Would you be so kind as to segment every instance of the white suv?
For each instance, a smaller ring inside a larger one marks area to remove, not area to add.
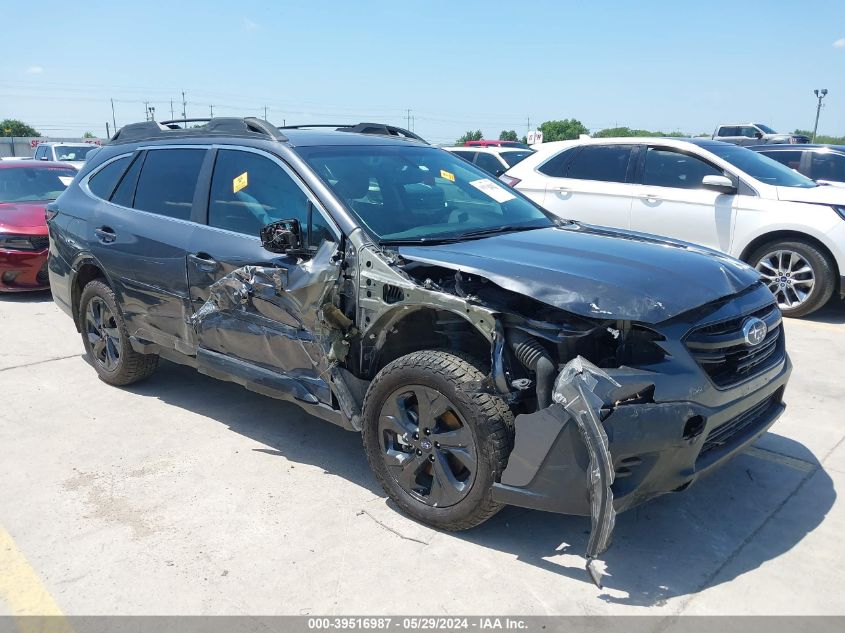
[[[836,290],[845,297],[845,292],[845,220],[845,189],[820,185],[773,160],[745,148],[717,141],[646,138],[620,138],[616,139],[584,139],[543,144],[538,151],[507,171],[500,178],[558,216],[597,224],[668,236],[699,244],[733,255],[757,268],[776,297],[785,316],[804,316],[824,305]]]

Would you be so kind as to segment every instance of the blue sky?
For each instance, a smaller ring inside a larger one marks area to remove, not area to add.
[[[409,107],[416,131],[434,142],[451,142],[466,129],[481,128],[488,137],[505,128],[525,133],[527,121],[575,117],[594,130],[615,125],[695,133],[711,131],[718,122],[756,120],[783,131],[812,127],[815,110],[814,88],[829,88],[819,127],[821,133],[845,135],[845,2],[837,0],[706,1],[481,2],[396,0],[360,2],[180,1],[107,2],[102,1],[5,2],[0,69],[0,118],[20,118],[53,135],[79,135],[89,129],[102,136],[111,117],[110,98],[114,98],[118,125],[143,119],[145,100],[155,106],[158,119],[170,118],[170,98],[178,116],[184,88],[189,116],[207,116],[213,103],[215,115],[264,115],[275,123],[385,121],[406,126]]]

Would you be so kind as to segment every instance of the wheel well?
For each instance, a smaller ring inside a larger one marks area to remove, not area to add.
[[[105,275],[99,267],[92,263],[84,263],[79,269],[74,278],[71,290],[71,302],[73,313],[73,318],[78,330],[81,330],[79,302],[83,291],[86,285],[91,281],[98,279],[102,279],[108,286],[108,281]]]
[[[362,377],[371,379],[387,364],[400,357],[413,352],[429,349],[439,349],[464,353],[488,363],[491,355],[491,343],[475,326],[464,317],[450,311],[431,308],[421,308],[394,318],[387,317],[374,339],[367,337],[371,344],[365,343],[362,349]]]
[[[840,274],[837,262],[830,251],[821,241],[807,234],[795,231],[776,231],[759,236],[746,246],[740,255],[740,259],[747,262],[752,253],[765,244],[778,241],[789,240],[801,241],[809,243],[819,250],[830,262],[834,270],[836,283],[840,279],[839,274]]]

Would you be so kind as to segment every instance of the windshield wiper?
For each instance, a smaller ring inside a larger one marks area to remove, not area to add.
[[[454,237],[455,240],[460,240],[470,238],[483,237],[496,234],[511,232],[518,232],[542,229],[543,228],[550,228],[547,226],[513,225],[501,225],[503,226],[490,227],[473,231],[466,232]]]

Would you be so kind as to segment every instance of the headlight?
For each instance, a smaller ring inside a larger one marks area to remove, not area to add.
[[[832,205],[833,210],[844,220],[845,220],[845,205]]]
[[[27,251],[38,250],[31,240],[29,236],[3,235],[0,238],[0,249],[22,250]]]

